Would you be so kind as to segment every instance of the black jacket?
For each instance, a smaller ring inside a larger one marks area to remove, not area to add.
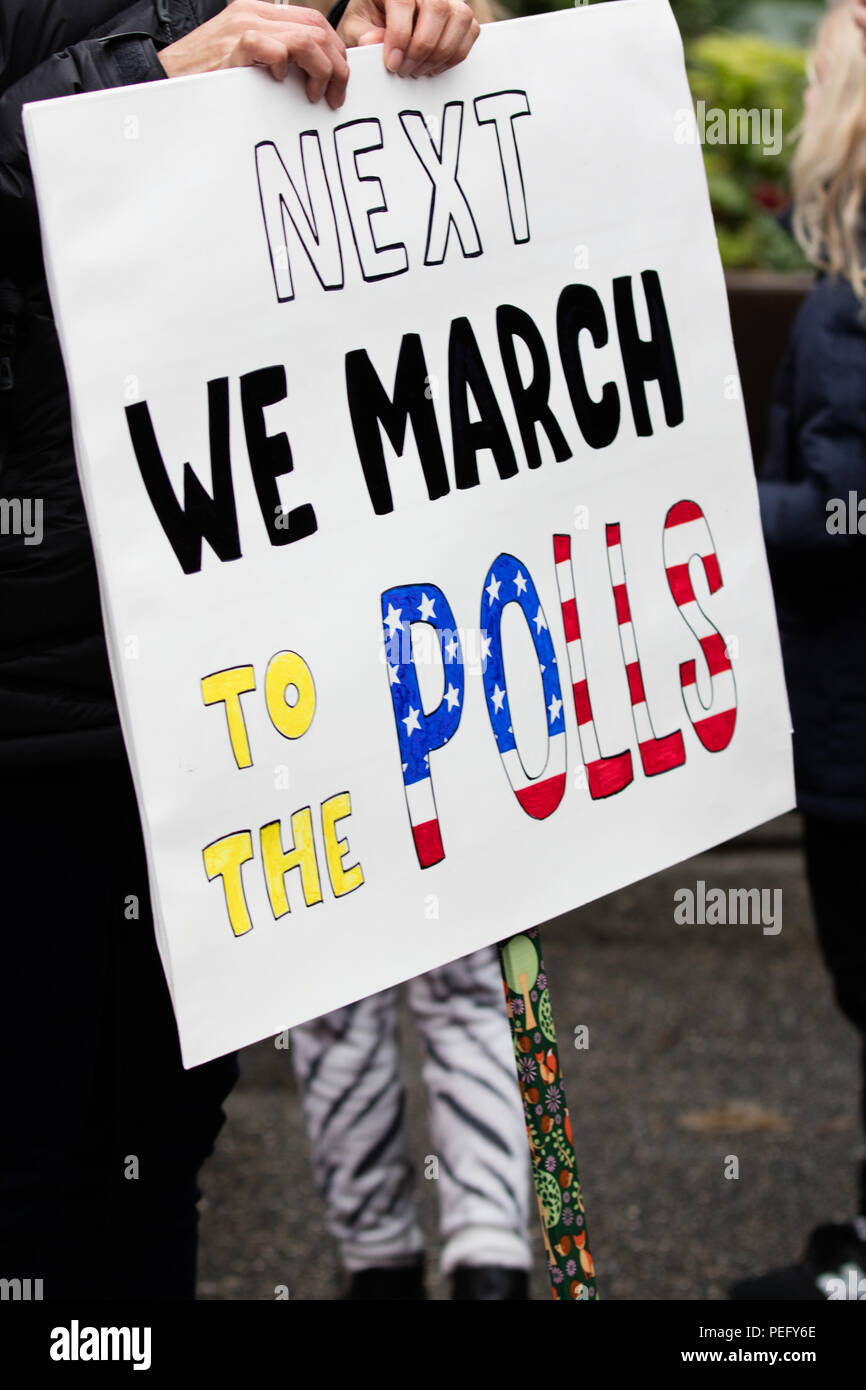
[[[798,801],[803,810],[833,819],[866,820],[866,535],[856,530],[838,534],[828,528],[828,502],[866,499],[866,315],[846,280],[821,278],[800,310],[778,375],[770,417],[767,453],[759,486],[762,518],[774,585],[792,715]]]
[[[21,109],[26,102],[165,78],[157,51],[222,11],[227,0],[140,0],[122,9],[122,0],[0,0],[0,499],[43,502],[42,544],[27,544],[24,536],[0,534],[0,766],[123,755],[102,627],[94,561],[74,462],[68,392],[45,281],[34,192],[21,121]]]

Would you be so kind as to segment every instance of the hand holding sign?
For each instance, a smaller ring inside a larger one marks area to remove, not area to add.
[[[350,0],[336,32],[318,10],[260,0],[232,0],[222,12],[161,52],[159,57],[169,77],[183,76],[241,66],[265,66],[276,80],[283,81],[293,65],[307,74],[306,90],[309,100],[316,103],[323,95],[334,111],[343,105],[348,77],[345,47],[384,43],[385,67],[404,76],[432,75],[460,63],[469,53],[481,29],[471,9],[463,0]]]
[[[306,89],[308,98],[314,103],[324,95],[330,108],[338,109],[344,102],[348,72],[343,41],[318,11],[291,5],[291,20],[286,16],[287,7],[258,0],[232,0],[225,10],[161,52],[160,59],[169,77],[184,76],[232,67],[265,66],[276,80],[282,81],[293,64],[307,74]]]
[[[384,43],[385,68],[402,76],[433,75],[459,63],[468,55],[480,31],[480,27],[471,7],[462,0],[351,0],[337,28],[348,47]]]

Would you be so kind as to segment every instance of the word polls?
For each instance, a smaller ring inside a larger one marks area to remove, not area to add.
[[[306,907],[323,902],[322,880],[311,807],[306,806],[291,814],[291,839],[287,848],[279,819],[261,825],[257,834],[268,898],[275,921],[291,912],[286,886],[286,875],[297,868]],[[298,740],[310,729],[316,709],[316,693],[312,675],[304,659],[297,652],[281,651],[270,660],[265,671],[264,692],[268,715],[276,733],[289,740]],[[221,879],[230,926],[235,937],[244,935],[254,927],[244,891],[242,869],[255,855],[252,831],[244,829],[220,837],[203,849],[204,869],[209,880]],[[241,696],[256,691],[255,667],[248,665],[225,669],[201,679],[204,706],[223,706],[231,749],[238,771],[254,765]],[[344,865],[350,848],[347,840],[339,838],[338,826],[352,814],[351,796],[346,790],[324,800],[320,809],[322,843],[332,892],[337,899],[363,885],[364,875],[360,864]]]
[[[553,555],[570,670],[567,677],[559,671],[547,616],[528,568],[514,555],[500,554],[487,571],[479,603],[484,698],[493,736],[510,786],[522,810],[533,819],[545,819],[554,813],[566,794],[566,698],[563,681],[570,683],[581,753],[591,798],[605,798],[625,790],[635,779],[635,763],[631,749],[602,754],[594,724],[568,534],[553,536]],[[419,864],[424,869],[443,860],[445,852],[433,786],[431,757],[457,734],[466,688],[462,642],[447,596],[434,583],[418,583],[386,589],[381,598],[388,672],[409,820]],[[697,686],[697,657],[680,663],[680,681],[686,713],[702,747],[713,754],[724,751],[732,740],[736,722],[736,684],[725,641],[700,606],[690,577],[690,560],[700,560],[710,595],[723,585],[712,535],[700,505],[684,499],[669,507],[664,524],[663,549],[666,575],[672,599],[697,642],[711,693],[706,705]],[[608,571],[640,763],[645,777],[661,775],[686,763],[686,747],[681,730],[658,734],[651,718],[633,621],[620,524],[606,525]],[[547,750],[543,768],[534,775],[527,770],[518,748],[509,701],[502,640],[502,615],[508,604],[515,604],[524,618],[532,640],[545,705]],[[434,628],[445,677],[442,698],[433,710],[423,708],[410,631],[420,623]]]

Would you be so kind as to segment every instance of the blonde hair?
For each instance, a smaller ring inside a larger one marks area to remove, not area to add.
[[[818,27],[810,56],[816,78],[799,132],[799,142],[792,166],[794,203],[793,230],[808,259],[820,268],[848,279],[859,299],[866,304],[866,246],[863,239],[866,198],[866,53],[848,3],[835,4]]]

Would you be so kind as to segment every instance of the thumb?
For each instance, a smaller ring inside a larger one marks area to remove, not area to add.
[[[368,31],[358,39],[358,46],[366,46],[383,43],[385,35],[385,28],[373,28]]]

